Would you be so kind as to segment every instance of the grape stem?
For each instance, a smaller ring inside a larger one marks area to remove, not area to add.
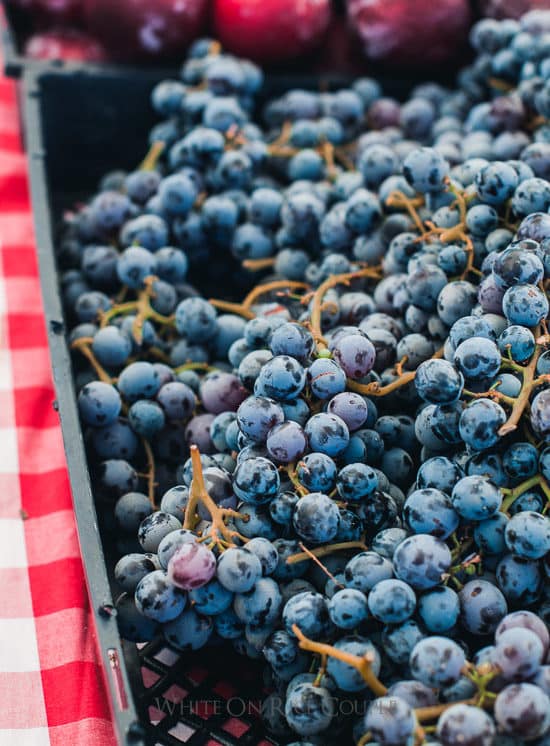
[[[308,549],[302,544],[299,545],[304,551],[291,555],[286,560],[286,564],[294,564],[309,559],[318,558],[330,555],[335,552],[353,549],[359,549],[363,551],[368,551],[368,547],[363,541],[351,541],[332,544]]]
[[[199,502],[207,509],[211,518],[211,526],[208,534],[204,539],[211,538],[211,543],[221,549],[237,546],[235,542],[236,538],[245,543],[249,540],[235,530],[229,528],[225,522],[225,518],[239,517],[245,519],[246,517],[233,510],[219,507],[208,493],[205,485],[202,464],[200,457],[200,451],[196,445],[191,445],[190,450],[193,477],[191,483],[188,502],[185,510],[184,525],[185,529],[193,530],[200,520],[196,513]]]
[[[477,704],[477,698],[470,698],[462,701],[452,702],[421,708],[417,708],[414,710],[416,717],[419,722],[429,721],[437,719],[444,711],[456,705],[460,704],[473,705]]]
[[[135,318],[132,325],[132,335],[137,344],[141,344],[143,340],[143,326],[146,320],[150,319],[164,326],[174,326],[174,315],[168,316],[164,316],[153,309],[151,305],[151,298],[155,297],[153,286],[154,281],[158,279],[154,276],[148,276],[144,281],[144,288],[138,292],[138,296],[136,300],[114,305],[108,310],[100,313],[100,326],[103,328],[109,323],[111,319],[117,316],[135,313]]]
[[[372,736],[370,731],[367,731],[360,739],[357,743],[357,746],[365,746],[372,740]]]
[[[491,389],[485,392],[477,393],[473,392],[463,388],[463,395],[473,398],[490,398],[500,402],[502,402],[512,407],[515,404],[516,400],[515,398],[507,396],[498,391],[499,390]]]
[[[211,372],[219,370],[214,366],[212,366],[207,363],[195,362],[187,362],[173,369],[176,375],[183,372],[188,371],[193,371]]]
[[[386,200],[386,204],[390,207],[401,208],[405,208],[413,221],[419,233],[423,235],[427,233],[426,229],[422,220],[420,217],[416,208],[424,206],[424,198],[420,196],[412,198],[408,197],[405,193],[399,190],[395,190],[390,193]]]
[[[542,474],[538,474],[532,477],[531,477],[513,488],[500,488],[505,497],[500,508],[500,512],[507,513],[517,498],[518,498],[525,492],[534,487],[540,487],[544,493],[548,501],[550,501],[550,486]]]
[[[147,459],[147,471],[145,475],[147,479],[149,501],[154,509],[156,508],[155,497],[155,488],[156,484],[155,479],[155,464],[154,455],[150,443],[144,438],[142,438],[142,443]]]
[[[340,284],[347,285],[354,279],[368,277],[376,279],[380,279],[380,269],[375,267],[369,268],[368,267],[355,272],[345,273],[331,276],[321,284],[313,294],[310,321],[311,330],[314,337],[317,341],[317,352],[327,349],[327,345],[322,336],[321,320],[324,297],[328,290]]]
[[[529,363],[526,367],[519,367],[523,378],[521,390],[518,396],[514,401],[512,411],[507,420],[501,427],[498,432],[499,436],[504,436],[516,430],[524,411],[528,404],[530,396],[535,385],[539,385],[535,375],[537,363],[543,348],[541,344],[538,343]]]
[[[145,157],[139,167],[139,171],[153,171],[155,168],[159,158],[165,149],[165,143],[161,141],[154,141],[151,145]]]
[[[114,383],[114,379],[112,378],[98,361],[93,352],[91,346],[93,339],[92,337],[82,337],[71,342],[71,349],[78,350],[90,363],[98,377],[101,381],[112,385]]]
[[[273,256],[269,258],[257,259],[249,259],[242,261],[242,267],[251,271],[258,271],[272,267],[275,265],[276,260]]]
[[[297,493],[301,496],[308,494],[308,490],[301,484],[298,478],[295,465],[290,464],[285,467],[283,466],[279,468],[283,471],[286,472]]]
[[[303,282],[282,280],[278,280],[272,282],[259,285],[252,289],[241,303],[230,302],[218,299],[210,299],[209,302],[215,307],[241,316],[248,319],[252,319],[256,316],[251,310],[251,306],[264,294],[275,290],[290,289],[304,289],[308,290],[310,286]]]
[[[299,641],[299,647],[303,650],[321,655],[332,657],[355,668],[361,675],[363,679],[374,695],[378,697],[387,694],[387,689],[374,673],[372,669],[372,663],[373,659],[368,653],[364,656],[357,656],[338,649],[331,645],[314,641],[308,638],[304,635],[295,623],[292,627],[292,631]]]
[[[395,391],[414,380],[416,375],[416,371],[409,371],[390,383],[382,386],[376,381],[366,384],[362,384],[347,378],[347,386],[349,390],[365,395],[374,396],[385,396]],[[435,352],[431,359],[437,359],[443,357],[443,348]]]

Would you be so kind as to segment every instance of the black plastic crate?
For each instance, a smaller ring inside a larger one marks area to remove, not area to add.
[[[261,667],[224,648],[222,655],[217,647],[181,657],[159,639],[140,647],[120,640],[110,583],[111,559],[116,559],[111,537],[98,524],[77,408],[70,353],[65,336],[66,329],[59,292],[55,253],[55,235],[64,212],[94,191],[102,174],[114,168],[133,169],[142,159],[147,148],[147,133],[157,119],[149,105],[150,91],[161,75],[159,71],[136,74],[104,69],[99,73],[86,68],[27,69],[24,76],[23,97],[24,117],[39,265],[53,372],[86,579],[96,625],[97,637],[109,692],[115,730],[120,744],[170,746],[185,743],[195,746],[268,746],[277,742],[264,736],[258,714],[257,698],[263,690]],[[291,87],[313,87],[337,85],[338,81],[282,77],[269,79],[267,88],[273,96]],[[383,79],[384,90],[390,95],[403,96],[418,79]],[[235,696],[241,704],[232,706]]]

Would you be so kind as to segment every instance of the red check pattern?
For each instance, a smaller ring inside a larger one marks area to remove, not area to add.
[[[59,422],[52,405],[54,396],[34,242],[33,225],[28,191],[26,159],[21,144],[14,82],[0,77],[0,592],[0,745],[5,746],[114,746],[115,742],[100,664],[98,660],[77,537]]]

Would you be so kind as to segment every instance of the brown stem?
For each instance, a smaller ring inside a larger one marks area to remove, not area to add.
[[[243,307],[243,305],[239,303],[235,303],[216,299],[209,299],[210,304],[219,309],[227,312],[239,315],[245,318],[250,320],[255,318],[255,314],[249,310]]]
[[[155,479],[155,463],[153,451],[148,441],[144,438],[142,438],[142,442],[147,458],[147,474],[148,496],[153,508],[156,508],[155,497],[155,488],[156,484]]]
[[[143,337],[143,325],[147,319],[151,319],[161,325],[168,326],[173,326],[175,316],[164,316],[153,309],[150,302],[152,297],[154,297],[153,283],[158,278],[151,276],[144,279],[144,288],[140,290],[136,300],[114,305],[108,310],[101,314],[101,327],[105,327],[109,323],[111,319],[117,316],[135,313],[135,318],[132,325],[132,334],[137,344],[141,344]]]
[[[323,299],[328,290],[340,284],[348,285],[354,279],[364,277],[380,278],[380,271],[376,268],[365,268],[355,272],[339,274],[331,276],[321,284],[313,294],[310,322],[312,332],[315,338],[319,340],[317,346],[319,350],[326,349],[327,345],[322,339],[321,319]]]
[[[406,209],[418,230],[422,234],[426,234],[427,232],[425,227],[416,209],[416,208],[424,205],[424,197],[419,197],[409,198],[406,194],[399,190],[396,190],[391,192],[386,200],[386,204],[391,207],[402,208]]]
[[[333,145],[327,141],[326,141],[321,144],[320,148],[321,154],[326,163],[327,169],[327,175],[330,180],[334,180],[336,178],[338,171],[335,165],[335,149]]]
[[[533,389],[533,385],[535,378],[536,367],[538,359],[542,351],[542,346],[538,345],[528,365],[522,369],[523,382],[520,393],[514,402],[511,413],[505,423],[501,427],[498,432],[499,436],[504,436],[516,430],[518,424],[527,405]]]
[[[370,731],[367,731],[360,739],[357,743],[357,746],[365,746],[372,740],[372,736]]]
[[[215,299],[210,299],[209,302],[214,306],[220,309],[243,316],[244,318],[251,319],[255,318],[255,314],[250,309],[254,302],[262,295],[273,290],[290,289],[309,289],[309,285],[305,283],[285,280],[280,280],[258,285],[245,297],[242,303],[236,303]]]
[[[299,641],[299,647],[303,650],[321,655],[326,655],[337,659],[355,668],[361,675],[363,679],[375,696],[383,696],[387,693],[387,689],[374,673],[371,665],[372,661],[368,654],[364,656],[357,656],[338,649],[331,645],[311,640],[304,635],[295,623],[292,627],[292,631]]]
[[[527,491],[534,487],[540,487],[548,499],[550,499],[550,486],[546,480],[540,473],[520,483],[520,484],[513,488],[501,488],[501,491],[505,496],[500,508],[501,512],[506,513],[517,498]]]
[[[463,701],[452,702],[415,709],[415,713],[416,717],[419,722],[428,721],[436,719],[447,709],[458,704],[475,705],[478,701],[474,698],[462,700]]]
[[[303,282],[283,280],[278,280],[272,282],[259,285],[249,292],[245,298],[242,304],[244,308],[249,309],[255,302],[258,298],[265,294],[274,290],[291,289],[300,289],[309,290],[310,286]]]
[[[385,396],[414,381],[416,375],[416,371],[411,371],[404,374],[391,383],[381,386],[377,381],[367,384],[361,384],[351,379],[347,379],[347,388],[352,391],[365,395],[376,396]],[[432,355],[432,359],[437,359],[443,357],[443,348],[441,348]]]
[[[301,543],[299,547],[303,547],[304,551],[290,556],[286,559],[286,564],[292,564],[303,561],[307,559],[318,558],[329,555],[338,551],[343,551],[351,549],[359,549],[362,551],[368,551],[368,546],[361,541],[352,541],[348,542],[342,542],[311,549],[306,549]]]
[[[509,405],[513,406],[516,400],[512,397],[507,396],[498,391],[498,389],[491,389],[487,391],[478,393],[465,389],[463,389],[463,395],[476,399],[479,398],[491,398]]]
[[[82,337],[72,342],[71,349],[77,350],[89,361],[100,380],[109,384],[113,384],[113,379],[100,364],[96,358],[91,348],[91,346],[93,339],[90,337]]]
[[[300,482],[297,475],[295,465],[290,464],[279,468],[287,474],[297,493],[301,496],[308,494],[308,491]]]
[[[187,370],[194,370],[208,372],[219,370],[216,367],[212,366],[207,363],[195,362],[188,362],[174,368],[174,373],[178,374]]]
[[[207,491],[205,486],[201,459],[199,450],[196,445],[191,445],[190,450],[193,476],[190,489],[190,497],[186,508],[184,526],[187,527],[195,521],[195,513],[198,502],[202,503],[210,515],[211,523],[210,535],[214,544],[219,544],[219,536],[229,546],[236,546],[234,539],[237,538],[244,542],[248,542],[248,538],[229,528],[225,523],[225,518],[236,517],[242,517],[238,512],[228,509],[220,508],[214,501]]]
[[[243,261],[242,264],[243,267],[251,271],[258,271],[269,268],[273,267],[275,265],[276,259],[272,257],[271,258],[257,259],[248,259]]]
[[[146,171],[152,171],[156,166],[158,160],[165,148],[165,143],[161,141],[154,141],[151,145],[148,152],[139,167],[139,170]]]

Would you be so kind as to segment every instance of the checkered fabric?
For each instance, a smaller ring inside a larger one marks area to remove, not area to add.
[[[111,746],[115,743],[102,673],[98,659],[77,537],[59,422],[52,405],[54,395],[36,259],[24,153],[21,144],[14,83],[0,77],[0,742],[1,746]]]

